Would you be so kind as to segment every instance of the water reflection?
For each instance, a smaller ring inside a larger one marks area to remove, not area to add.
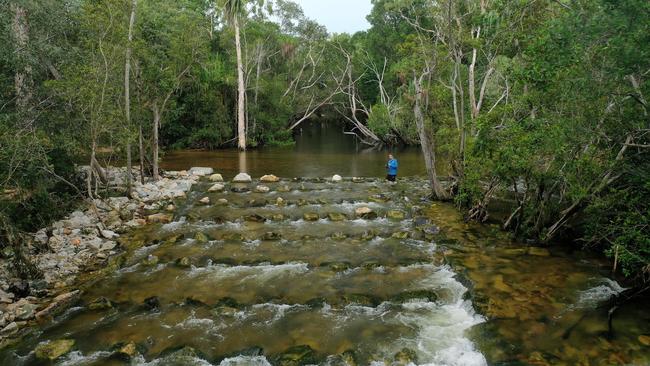
[[[400,162],[399,176],[412,176],[425,174],[424,165],[419,147],[396,147],[383,149],[369,148],[359,143],[354,136],[343,134],[342,125],[335,122],[313,122],[305,125],[297,132],[295,145],[286,147],[266,147],[241,153],[236,149],[231,149],[212,151],[193,151],[185,150],[168,152],[161,163],[162,169],[177,170],[186,169],[191,166],[203,166],[212,167],[227,177],[235,175],[240,172],[247,172],[255,177],[271,173],[279,176],[290,177],[300,176],[309,177],[321,177],[336,174],[344,176],[369,176],[380,177],[385,175],[385,165],[388,153],[392,152]]]

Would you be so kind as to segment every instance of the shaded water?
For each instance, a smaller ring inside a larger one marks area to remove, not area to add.
[[[147,226],[121,238],[128,252],[121,268],[110,276],[86,286],[81,303],[13,348],[0,352],[0,365],[39,365],[32,352],[35,345],[55,339],[75,339],[73,352],[54,362],[59,365],[287,365],[310,364],[333,365],[381,365],[406,364],[409,360],[421,365],[649,365],[650,349],[643,343],[650,332],[650,315],[643,303],[627,304],[618,310],[613,321],[614,334],[608,333],[606,299],[623,289],[608,277],[608,264],[582,253],[569,253],[559,248],[530,248],[511,241],[507,235],[490,226],[465,224],[453,206],[425,201],[429,188],[421,177],[409,177],[392,186],[380,179],[334,183],[321,179],[287,179],[269,185],[270,193],[236,192],[207,193],[210,183],[202,180],[178,207],[171,224]],[[258,165],[258,175],[286,170],[290,176],[310,176],[312,167],[301,168],[289,164],[303,158],[287,156]],[[133,343],[137,352],[130,360],[114,353],[121,345]],[[378,216],[356,217],[355,208],[370,207]],[[218,161],[213,164],[188,164],[238,167],[239,162]],[[91,305],[104,297],[113,305],[95,308]],[[345,172],[326,156],[320,161],[330,161],[333,172]],[[199,204],[202,197],[210,197],[212,205]],[[383,152],[372,159],[383,162]],[[310,222],[304,214],[317,214]],[[370,169],[358,175],[373,175]],[[235,174],[225,173],[226,180]]]

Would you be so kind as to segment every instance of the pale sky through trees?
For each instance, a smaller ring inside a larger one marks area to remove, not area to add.
[[[330,33],[341,33],[346,32],[351,34],[360,31],[368,29],[369,27],[366,17],[370,12],[372,7],[371,0],[294,0],[303,8],[305,15],[323,25],[325,25]]]

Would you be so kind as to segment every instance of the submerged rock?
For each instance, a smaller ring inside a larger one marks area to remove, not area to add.
[[[233,182],[236,183],[248,183],[252,182],[252,179],[250,175],[246,173],[239,173],[233,178]]]
[[[149,255],[149,256],[141,261],[142,265],[149,266],[153,266],[158,264],[159,260],[159,259],[157,256],[153,255]]]
[[[43,343],[37,346],[35,350],[34,350],[36,358],[42,360],[46,360],[53,361],[66,354],[71,350],[75,343],[75,341],[71,339],[64,339],[60,340],[57,340],[46,343]]]
[[[231,187],[231,191],[235,193],[243,193],[250,192],[250,188],[246,185],[242,184],[236,184]]]
[[[317,221],[321,218],[320,217],[318,213],[310,212],[308,212],[303,214],[303,219],[306,221],[311,221],[309,222]]]
[[[407,348],[403,348],[403,349],[395,354],[394,359],[394,363],[391,365],[400,366],[405,366],[415,364],[417,364],[417,354],[411,349]]]
[[[529,247],[528,250],[528,254],[534,256],[542,256],[547,257],[545,256],[550,256],[550,252],[549,251],[547,248],[537,247]]]
[[[217,205],[222,206],[228,205],[228,200],[224,198],[221,198],[216,201],[216,203]]]
[[[266,193],[270,192],[270,188],[267,186],[263,185],[259,185],[255,187],[254,192],[259,193]]]
[[[272,241],[282,240],[282,236],[280,233],[274,232],[268,232],[264,234],[262,238],[263,240]]]
[[[405,218],[405,214],[403,211],[397,210],[388,210],[386,214],[387,218],[394,220],[402,220]]]
[[[287,185],[282,185],[275,189],[279,192],[286,193],[291,191],[291,188]]]
[[[391,301],[398,303],[404,303],[416,300],[424,300],[428,302],[433,302],[438,299],[438,295],[434,291],[428,290],[416,290],[412,291],[403,292],[391,298]]]
[[[347,216],[345,214],[339,213],[328,213],[328,219],[331,221],[337,222],[339,221],[343,221],[347,220]]]
[[[254,199],[249,201],[248,204],[250,207],[254,207],[257,208],[266,206],[268,203],[268,201],[267,200],[262,198],[263,199]]]
[[[261,223],[266,221],[266,219],[264,216],[257,214],[253,214],[244,217],[244,220],[250,222],[254,222]]]
[[[392,238],[399,239],[407,239],[409,236],[409,232],[405,231],[397,231],[399,232],[394,232],[391,236]]]
[[[261,183],[262,182],[269,183],[274,183],[279,181],[280,180],[277,176],[273,175],[265,175],[260,178]]]
[[[276,213],[271,216],[271,220],[274,221],[283,221],[285,219],[284,215],[280,213]]]
[[[183,257],[176,260],[175,263],[178,267],[184,268],[188,268],[191,267],[191,262],[189,258],[187,257]]]
[[[298,345],[300,346],[295,346],[288,349],[282,353],[274,357],[273,358],[273,364],[280,366],[294,366],[314,364],[319,363],[316,357],[316,353],[309,345]]]
[[[331,239],[339,241],[344,240],[348,237],[347,236],[345,233],[341,232],[336,232],[331,235]]]
[[[113,308],[113,303],[108,299],[104,297],[99,297],[91,302],[88,306],[89,311],[90,310],[105,310]]]
[[[201,232],[197,232],[194,237],[194,240],[198,243],[207,243],[209,240],[208,236],[205,233]]]
[[[145,299],[143,304],[145,308],[146,309],[151,311],[160,309],[160,301],[158,297],[157,296],[153,296]]]

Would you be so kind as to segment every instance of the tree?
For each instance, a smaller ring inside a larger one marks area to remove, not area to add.
[[[245,4],[244,0],[224,0],[223,5],[224,14],[234,29],[235,35],[235,42],[237,62],[237,83],[238,87],[237,110],[238,147],[241,151],[246,149],[246,119],[245,96],[246,86],[244,82],[244,69],[242,57],[242,49],[240,37],[240,18],[245,9]]]

